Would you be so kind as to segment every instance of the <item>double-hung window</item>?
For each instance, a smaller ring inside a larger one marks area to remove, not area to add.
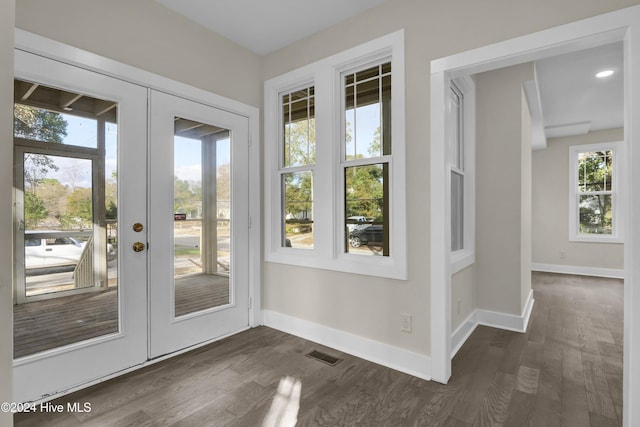
[[[447,108],[447,127],[446,138],[448,151],[447,155],[450,175],[450,190],[451,252],[452,274],[472,264],[475,259],[474,253],[475,215],[474,172],[475,168],[474,117],[475,91],[473,81],[469,78],[451,80]]]
[[[618,186],[620,171],[621,142],[597,144],[570,147],[570,198],[569,203],[571,240],[575,241],[608,242],[622,242],[622,224],[620,212],[620,190]]]
[[[267,261],[406,280],[406,225],[404,109],[404,31],[398,31],[279,76],[265,82],[265,218],[267,232],[265,238]]]
[[[391,62],[385,62],[357,71],[350,71],[342,75],[344,86],[344,120],[342,124],[344,141],[341,166],[344,183],[343,191],[344,195],[345,247],[348,253],[389,256],[390,252],[389,237],[389,171],[392,151],[391,146]]]
[[[282,121],[281,134],[282,138],[280,175],[282,201],[281,222],[281,246],[313,249],[313,170],[315,162],[315,106],[314,85],[303,88],[285,93],[280,96],[281,101]]]

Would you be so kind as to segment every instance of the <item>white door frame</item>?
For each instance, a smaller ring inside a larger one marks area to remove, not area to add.
[[[640,150],[633,150],[634,130],[640,133],[640,5],[627,8],[432,61],[431,66],[431,136],[430,140],[431,162],[431,344],[432,379],[446,384],[451,374],[451,307],[450,220],[448,216],[449,196],[446,186],[445,110],[447,90],[452,78],[487,71],[598,45],[620,41],[624,42],[625,119],[624,126],[627,176],[623,179],[622,186],[627,189],[640,188],[640,169],[631,166],[640,164]],[[625,255],[624,318],[624,403],[623,414],[624,426],[640,424],[640,406],[632,403],[640,400],[640,342],[640,291],[634,288],[634,278],[640,284],[640,263],[634,261],[640,258],[640,227],[628,220],[624,250]],[[640,194],[628,190],[624,211],[625,217],[631,219],[633,212],[640,212]]]

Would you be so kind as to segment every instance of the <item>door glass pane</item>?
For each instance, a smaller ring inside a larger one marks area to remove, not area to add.
[[[14,125],[16,208],[18,231],[16,237],[16,256],[17,303],[14,307],[14,357],[18,358],[108,334],[118,333],[117,266],[117,149],[116,104],[75,93],[16,80],[15,84]]]
[[[231,143],[229,131],[215,126],[176,117],[174,127],[174,294],[176,317],[224,305],[230,304],[231,244]]]

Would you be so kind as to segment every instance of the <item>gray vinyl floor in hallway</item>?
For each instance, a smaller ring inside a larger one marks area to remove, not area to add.
[[[618,280],[539,273],[533,273],[535,303],[527,334],[522,334],[478,326],[453,360],[453,375],[448,386],[422,380],[266,327],[255,328],[213,344],[53,401],[54,404],[91,403],[91,412],[51,414],[42,413],[16,414],[15,426],[156,426],[160,425],[193,426],[260,426],[271,406],[281,379],[288,376],[301,380],[298,421],[300,426],[604,426],[621,426],[622,384],[623,284]],[[304,356],[314,349],[344,359],[336,365],[330,366]]]

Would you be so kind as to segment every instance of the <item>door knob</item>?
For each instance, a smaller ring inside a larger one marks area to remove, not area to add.
[[[140,241],[133,243],[133,250],[136,252],[140,252],[144,250],[145,248],[145,244],[142,242],[138,242]]]

